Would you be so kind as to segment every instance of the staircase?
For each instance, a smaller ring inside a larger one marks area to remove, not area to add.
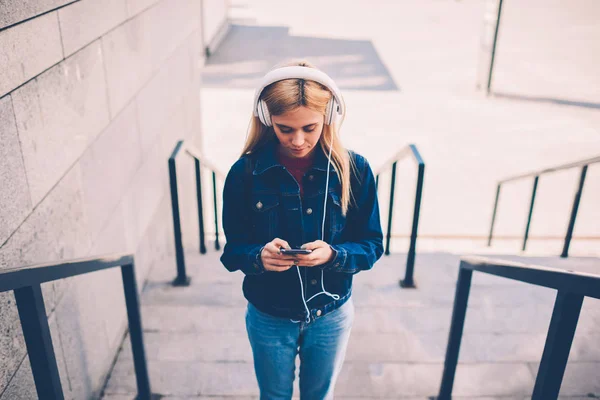
[[[344,367],[336,387],[336,398],[426,399],[438,394],[448,337],[459,257],[448,253],[417,254],[416,267],[419,289],[400,289],[397,283],[404,272],[405,254],[393,254],[380,260],[373,269],[356,275],[354,294],[356,317]],[[241,291],[242,273],[228,273],[219,263],[219,252],[209,249],[206,255],[187,251],[186,257],[191,283],[189,287],[174,287],[171,283],[176,272],[157,268],[152,271],[141,297],[144,332],[152,390],[168,399],[243,399],[258,398],[258,390],[254,376],[251,352],[244,326],[245,301]],[[485,275],[474,274],[460,357],[454,388],[454,398],[525,399],[531,395],[548,328],[555,295],[553,290]],[[600,300],[585,298],[560,395],[569,398],[600,397],[600,346]],[[133,400],[136,392],[135,378],[129,343],[126,339],[104,393],[104,400]],[[598,258],[528,258],[527,263],[592,272],[599,267]],[[522,261],[524,257],[510,257]]]

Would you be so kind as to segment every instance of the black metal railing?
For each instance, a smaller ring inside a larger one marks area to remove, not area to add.
[[[501,19],[502,11],[503,0],[498,0],[498,6],[496,16],[496,21],[494,29],[494,36],[493,41],[490,58],[490,62],[487,83],[487,93],[489,96],[491,89],[492,81],[494,65],[495,62],[498,39],[499,28]]]
[[[600,156],[593,158],[528,173],[504,179],[498,182],[491,223],[488,239],[488,247],[491,245],[499,200],[501,188],[502,184],[509,182],[531,177],[534,177],[532,193],[526,227],[523,239],[522,250],[525,252],[531,225],[531,220],[540,176],[549,173],[574,168],[581,167],[581,171],[578,188],[575,194],[569,222],[563,245],[561,257],[568,257],[569,248],[571,241],[583,189],[589,164],[600,163]]]
[[[481,257],[470,256],[461,258],[443,374],[438,400],[450,400],[458,359],[473,271],[477,271],[540,286],[556,289],[557,294],[544,348],[533,391],[532,400],[555,400],[558,396],[584,297],[600,298],[600,275],[569,271]]]
[[[204,166],[212,172],[213,202],[214,206],[215,242],[215,249],[220,251],[219,233],[217,191],[217,177],[224,179],[224,176],[213,166],[205,160],[203,158],[198,150],[183,141],[179,141],[176,145],[168,161],[169,168],[170,186],[172,209],[177,270],[177,275],[173,282],[174,286],[186,286],[190,284],[190,277],[187,276],[182,238],[178,188],[177,181],[177,172],[176,161],[177,157],[183,149],[188,155],[194,158],[195,165],[196,191],[198,214],[199,232],[199,245],[201,255],[206,253],[203,205],[201,167]]]
[[[411,154],[418,167],[418,172],[412,225],[410,245],[407,257],[405,278],[399,282],[402,287],[416,287],[413,277],[416,251],[416,246],[418,235],[418,227],[423,187],[424,179],[425,164],[415,144],[410,144],[401,150],[380,168],[376,174],[376,185],[379,186],[379,177],[382,172],[391,166],[391,182],[389,204],[388,220],[386,237],[385,252],[386,256],[390,254],[390,245],[392,226],[397,163]]]
[[[143,335],[134,265],[134,257],[130,255],[116,255],[97,258],[66,261],[60,264],[44,264],[0,270],[0,292],[13,290],[38,396],[41,400],[62,400],[64,397],[42,294],[41,284],[47,282],[115,267],[121,267],[122,277],[126,303],[129,328],[138,392],[137,399],[150,400],[152,396],[143,341]]]

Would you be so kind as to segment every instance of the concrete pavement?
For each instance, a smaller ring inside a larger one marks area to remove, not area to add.
[[[364,1],[304,1],[302,8],[285,2],[233,0],[231,31],[216,53],[210,57],[203,73],[202,105],[205,153],[225,173],[240,153],[250,117],[253,88],[264,72],[283,59],[305,57],[330,74],[342,88],[349,110],[341,133],[346,146],[366,155],[375,170],[407,143],[416,143],[426,162],[426,170],[420,229],[422,250],[473,251],[483,245],[489,228],[497,180],[516,174],[600,155],[600,76],[595,71],[600,60],[599,23],[600,8],[598,2],[579,0],[566,4],[556,1],[504,2],[492,97],[476,89],[485,7],[485,1],[368,2]],[[530,236],[534,254],[560,254],[579,173],[577,169],[541,177]],[[498,251],[517,252],[525,228],[533,178],[511,184],[503,189],[495,233],[510,239],[497,241]],[[600,241],[600,179],[600,164],[590,167],[576,227],[572,254],[597,255]],[[393,234],[403,236],[410,234],[415,168],[409,161],[400,163]],[[379,186],[383,213],[387,210],[387,185]],[[400,237],[396,248],[407,249]],[[382,182],[389,182],[389,173],[382,175]],[[535,237],[551,237],[538,242]]]

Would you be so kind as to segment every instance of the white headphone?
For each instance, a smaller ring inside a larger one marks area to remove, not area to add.
[[[272,123],[271,117],[266,102],[260,99],[261,94],[265,87],[275,82],[288,79],[303,79],[317,82],[325,86],[332,92],[332,96],[327,105],[325,116],[325,125],[331,125],[336,121],[336,117],[344,115],[345,111],[345,106],[343,98],[340,91],[334,81],[325,73],[314,68],[299,66],[290,66],[275,69],[267,73],[263,78],[255,93],[253,105],[254,116],[257,116],[264,125],[271,127]]]

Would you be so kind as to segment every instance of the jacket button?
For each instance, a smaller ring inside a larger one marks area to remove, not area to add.
[[[312,181],[314,179],[314,175],[309,175],[308,177],[309,181]]]
[[[318,281],[316,279],[312,279],[311,282],[312,285],[316,285]]]
[[[309,208],[306,210],[306,214],[309,215],[311,215],[313,211],[311,210],[313,209]]]
[[[260,208],[261,210],[263,206],[262,201],[261,203],[260,201],[256,203],[256,208],[260,210]]]
[[[317,310],[316,314],[317,316],[321,316],[322,313],[321,310]]]

